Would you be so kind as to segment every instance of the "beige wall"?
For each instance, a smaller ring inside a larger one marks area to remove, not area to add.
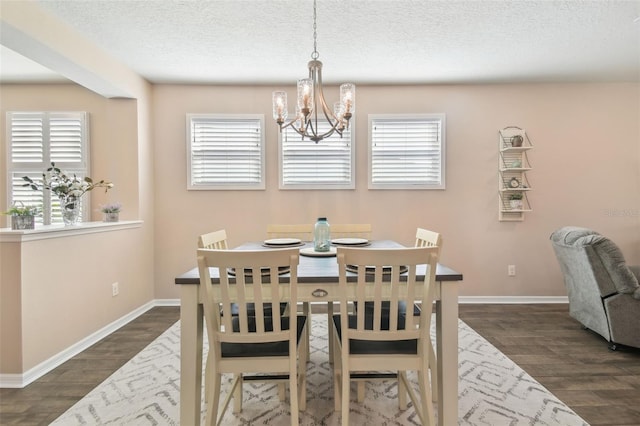
[[[375,238],[392,238],[412,245],[416,227],[426,227],[443,233],[444,243],[442,262],[464,274],[462,296],[560,296],[566,294],[554,255],[548,241],[551,232],[562,225],[590,226],[617,241],[629,261],[640,265],[640,89],[638,84],[524,84],[510,85],[412,86],[359,86],[357,94],[356,139],[357,189],[341,191],[286,191],[278,189],[277,128],[271,117],[271,87],[203,86],[154,86],[156,222],[155,257],[156,298],[179,298],[179,292],[173,282],[175,276],[195,266],[195,247],[198,234],[225,227],[232,246],[247,240],[263,239],[267,223],[308,223],[323,214],[332,222],[372,222]],[[186,191],[185,113],[263,113],[266,119],[267,190],[263,191]],[[367,114],[416,113],[445,113],[447,122],[447,189],[443,191],[384,191],[367,189]],[[527,214],[524,222],[510,223],[497,221],[498,130],[512,124],[526,129],[533,143],[530,199],[534,212]],[[517,277],[507,277],[507,264],[516,264]],[[335,95],[336,88],[328,88],[327,96]]]
[[[92,220],[103,220],[97,206],[106,202],[119,201],[124,205],[120,220],[144,219],[144,225],[136,229],[26,242],[21,245],[14,243],[1,243],[0,290],[3,297],[0,317],[2,332],[0,373],[13,374],[26,371],[152,300],[154,296],[153,277],[153,211],[147,207],[153,200],[152,163],[149,151],[152,144],[148,122],[140,120],[139,116],[148,116],[148,107],[134,99],[107,99],[75,84],[50,85],[0,85],[1,124],[0,164],[6,164],[6,111],[85,111],[89,113],[91,176],[95,179],[107,179],[114,182],[115,187],[107,193],[98,189],[88,194],[92,203]],[[0,172],[0,211],[7,208],[6,174]],[[119,281],[120,295],[112,298],[110,285]],[[10,226],[8,217],[1,216],[2,226]]]

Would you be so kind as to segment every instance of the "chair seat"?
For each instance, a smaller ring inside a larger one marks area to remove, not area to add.
[[[222,343],[221,355],[223,358],[228,357],[253,357],[257,356],[266,357],[287,356],[289,353],[289,341],[284,341],[261,343]],[[297,327],[297,342],[300,343],[301,337],[307,318],[304,316],[298,316]],[[290,317],[281,317],[281,326],[282,330],[289,330]],[[265,328],[269,331],[273,331],[273,327],[272,318],[265,316]],[[249,325],[249,332],[255,332],[256,328],[255,318],[250,318]],[[240,331],[239,320],[236,316],[232,322],[234,331]]]
[[[390,341],[374,341],[349,339],[349,353],[354,354],[417,354],[417,339]],[[341,315],[334,315],[333,319],[339,338],[341,339]],[[365,328],[368,330],[373,330],[373,317],[369,315],[365,315]],[[349,329],[356,329],[357,315],[348,315]],[[398,319],[398,329],[404,329],[405,323],[404,314],[399,314]],[[389,330],[388,316],[382,318],[381,328],[385,330]]]

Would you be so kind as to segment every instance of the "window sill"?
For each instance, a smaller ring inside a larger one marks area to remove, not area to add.
[[[116,231],[129,229],[140,228],[144,222],[140,220],[132,221],[106,222],[86,222],[75,226],[53,225],[36,225],[35,230],[13,230],[10,228],[0,228],[0,242],[23,242],[47,239],[68,237],[87,234]]]

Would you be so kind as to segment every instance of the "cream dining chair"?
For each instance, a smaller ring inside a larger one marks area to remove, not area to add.
[[[372,224],[330,224],[330,233],[332,239],[339,238],[358,238],[371,239],[372,231]]]
[[[334,385],[335,409],[342,411],[342,425],[349,425],[350,382],[384,377],[384,371],[396,371],[393,375],[398,381],[398,396],[400,409],[406,409],[408,393],[422,425],[435,424],[431,388],[428,384],[431,311],[434,294],[435,270],[440,247],[379,249],[345,248],[339,247],[336,252],[339,269],[339,283],[340,315],[334,315],[330,324],[334,350]],[[406,374],[408,370],[417,370],[420,392],[419,400]],[[411,306],[420,301],[423,307],[417,316],[404,313],[398,308],[402,304]],[[348,289],[347,271],[356,269],[357,285],[354,296]],[[347,313],[347,302],[358,302],[361,306],[368,302],[370,309],[360,309],[354,314]],[[427,265],[424,280],[416,280],[416,265]],[[414,293],[422,287],[422,298],[417,300]],[[406,270],[406,275],[400,276]]]
[[[217,249],[228,249],[226,230],[223,229],[200,235],[198,239],[198,248]]]
[[[288,299],[293,303],[297,303],[297,269],[299,261],[298,249],[285,249],[248,251],[199,249],[197,253],[201,287],[205,289],[204,307],[211,362],[207,369],[205,379],[208,384],[207,398],[206,425],[210,426],[221,423],[233,395],[236,412],[242,409],[242,383],[248,373],[263,373],[259,376],[251,376],[251,380],[284,380],[289,383],[290,393],[291,425],[298,425],[299,416],[298,411],[306,408],[306,380],[307,334],[305,330],[308,324],[304,316],[283,316],[278,309],[267,315],[265,303],[279,303]],[[218,415],[222,373],[232,373],[235,377]],[[280,283],[281,266],[289,266],[290,277],[286,286]],[[220,276],[220,286],[211,283],[210,268],[217,268]],[[222,311],[230,313],[232,303],[238,307],[238,315],[222,315]]]
[[[267,227],[267,239],[282,238],[297,238],[303,241],[313,241],[313,236],[314,224],[269,224]]]

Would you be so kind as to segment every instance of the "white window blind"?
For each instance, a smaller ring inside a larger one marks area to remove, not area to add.
[[[303,138],[289,126],[280,133],[280,189],[351,189],[355,188],[354,173],[354,148],[352,127],[344,131],[342,137],[336,133],[316,143],[307,138]],[[319,122],[320,132],[324,133],[330,128],[327,122]],[[356,122],[352,118],[351,127]]]
[[[239,116],[204,114],[187,114],[188,139],[188,189],[265,189],[264,168],[264,139],[263,135],[264,119],[263,115],[245,115]]]
[[[69,174],[75,174],[79,177],[88,176],[88,114],[84,112],[7,112],[7,122],[8,178],[10,183],[8,203],[21,202],[25,205],[38,206],[42,208],[42,215],[35,218],[37,224],[62,224],[62,218],[59,209],[59,200],[51,195],[22,186],[26,183],[21,177],[28,176],[38,183],[42,184],[42,174],[54,161],[56,166]],[[86,220],[85,213],[90,210],[88,197],[82,197],[82,218]]]
[[[370,150],[369,161],[369,189],[445,189],[444,175],[445,165],[445,114],[426,114],[424,115],[369,115]]]

